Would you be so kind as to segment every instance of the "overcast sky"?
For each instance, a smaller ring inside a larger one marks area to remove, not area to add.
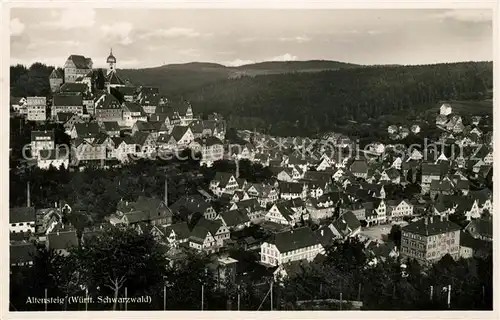
[[[91,57],[96,67],[103,67],[111,46],[116,57],[118,68],[139,68],[194,61],[213,62],[229,65],[236,65],[269,60],[301,60],[324,59],[363,64],[420,64],[476,60],[475,61],[493,60],[492,10],[414,10],[341,10],[337,9],[321,10],[224,9],[95,9],[13,8],[11,12],[11,64],[21,63],[27,65],[37,61],[61,67],[70,54],[79,54]]]

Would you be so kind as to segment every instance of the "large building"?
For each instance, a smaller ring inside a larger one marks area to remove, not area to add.
[[[105,122],[110,121],[116,121],[121,124],[123,120],[123,110],[121,105],[117,98],[112,95],[108,93],[109,94],[104,94],[100,96],[97,100],[95,104],[95,118],[97,121],[101,121]]]
[[[26,105],[27,111],[27,120],[32,121],[45,121],[46,119],[46,97],[27,97],[27,101]]]
[[[43,131],[31,131],[31,151],[32,157],[38,157],[40,150],[51,150],[55,148],[55,136],[53,130],[47,130]]]
[[[84,76],[89,73],[92,69],[93,65],[91,58],[87,58],[81,55],[70,55],[66,61],[64,67],[64,82],[67,83],[75,82],[80,77]]]
[[[58,113],[70,113],[79,115],[83,115],[83,99],[81,95],[69,94],[55,94],[53,98],[52,106],[51,115],[54,119]]]
[[[270,239],[262,244],[261,249],[261,263],[269,265],[276,266],[293,261],[304,260],[313,261],[319,253],[324,253],[324,249],[315,233],[308,227],[302,227],[300,228],[274,234]]]
[[[448,220],[447,217],[433,216],[429,217],[425,217],[402,228],[401,251],[401,257],[404,259],[415,259],[422,265],[427,265],[438,261],[447,254],[456,259],[460,256],[460,226]]]

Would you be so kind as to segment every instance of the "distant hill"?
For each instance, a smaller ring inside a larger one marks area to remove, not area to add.
[[[135,84],[159,87],[161,92],[166,95],[181,94],[203,86],[223,80],[242,77],[243,76],[254,76],[270,74],[279,74],[297,72],[317,72],[327,70],[334,70],[359,67],[359,65],[327,60],[313,60],[309,61],[264,62],[244,65],[236,67],[230,67],[214,63],[200,62],[196,62],[181,64],[171,64],[153,68],[135,69],[123,69],[119,70],[121,76]]]
[[[466,62],[416,66],[380,66],[349,68],[341,68],[335,71],[327,70],[312,73],[306,72],[258,75],[253,77],[220,80],[182,93],[182,97],[191,101],[195,110],[204,113],[219,112],[229,120],[229,125],[241,129],[257,129],[278,135],[299,135],[308,136],[323,132],[331,131],[355,121],[359,123],[375,123],[382,115],[414,113],[418,106],[427,105],[433,106],[441,100],[483,100],[488,97],[493,81],[492,62]],[[359,131],[359,126],[352,129]]]

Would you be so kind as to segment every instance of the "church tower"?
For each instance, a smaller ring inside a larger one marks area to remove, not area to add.
[[[108,74],[109,74],[115,71],[116,58],[113,56],[112,49],[110,50],[110,54],[107,59],[108,67]]]

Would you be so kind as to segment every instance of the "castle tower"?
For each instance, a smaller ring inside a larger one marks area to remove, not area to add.
[[[107,59],[108,66],[108,74],[115,71],[116,58],[114,57],[112,53],[112,49],[110,49],[110,54]]]

